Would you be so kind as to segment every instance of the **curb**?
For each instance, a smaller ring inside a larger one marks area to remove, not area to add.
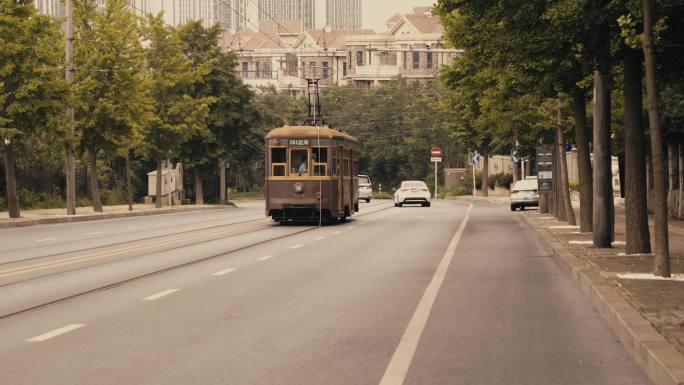
[[[600,314],[628,352],[641,367],[655,385],[684,385],[684,361],[681,354],[657,332],[649,322],[631,305],[623,298],[607,280],[557,242],[547,230],[534,228],[527,215],[523,215],[524,221],[529,228],[535,233],[542,246],[552,251],[552,256],[566,275],[582,292],[591,302],[593,306]]]
[[[213,210],[222,209],[228,207],[236,207],[234,203],[230,202],[226,205],[209,207],[189,207],[168,209],[156,209],[133,212],[124,212],[96,214],[91,214],[51,218],[29,219],[17,219],[4,222],[0,222],[0,230],[3,229],[29,227],[40,225],[71,223],[99,220],[114,219],[133,217],[179,213],[184,212]]]

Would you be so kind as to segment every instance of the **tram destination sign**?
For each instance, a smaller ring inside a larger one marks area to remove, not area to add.
[[[289,139],[288,141],[288,145],[291,146],[309,146],[309,139]]]

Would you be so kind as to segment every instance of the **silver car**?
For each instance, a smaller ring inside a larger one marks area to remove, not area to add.
[[[511,187],[510,198],[511,211],[516,211],[519,207],[522,211],[527,207],[538,207],[539,205],[538,183],[536,179],[527,179],[518,181]]]
[[[359,200],[365,200],[366,203],[369,203],[372,197],[372,184],[368,175],[358,175],[358,194]]]

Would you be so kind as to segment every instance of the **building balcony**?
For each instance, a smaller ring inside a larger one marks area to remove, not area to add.
[[[350,73],[348,77],[355,78],[392,78],[398,76],[400,73],[400,67],[396,65],[368,65],[364,66],[359,66],[355,68],[355,73]]]

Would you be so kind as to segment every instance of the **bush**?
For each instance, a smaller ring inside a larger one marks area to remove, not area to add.
[[[92,202],[90,198],[85,196],[79,196],[81,197],[76,197],[76,206],[79,207],[87,207],[92,206]]]
[[[372,195],[373,199],[393,199],[393,195],[387,192],[376,192],[378,191],[372,193],[374,194]]]
[[[18,193],[20,208],[25,209],[35,209],[58,208],[62,208],[66,206],[64,199],[60,195],[48,192],[43,192],[37,193],[24,188],[19,188]]]
[[[472,188],[464,185],[465,186],[461,186],[453,187],[447,190],[443,191],[439,193],[440,198],[445,198],[455,196],[463,196],[472,195]]]
[[[499,176],[496,182],[496,186],[509,189],[513,181],[513,175],[511,174],[499,174]]]
[[[0,210],[4,211],[7,210],[6,200],[4,196],[0,196]]]
[[[103,205],[119,205],[127,203],[127,196],[125,186],[117,186],[112,190],[103,191],[102,198]]]
[[[570,180],[568,184],[571,191],[578,191],[579,189],[579,181],[575,180]]]

